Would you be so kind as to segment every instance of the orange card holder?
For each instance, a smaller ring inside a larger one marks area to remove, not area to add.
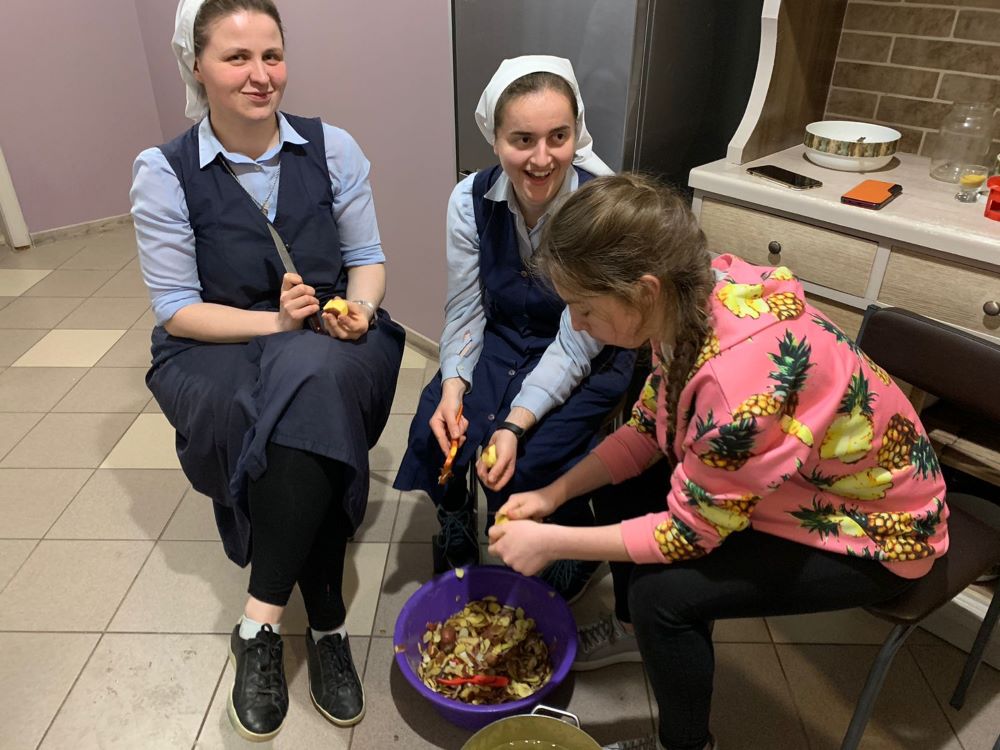
[[[869,179],[862,182],[841,196],[841,203],[877,210],[882,208],[902,193],[902,185],[882,181]]]

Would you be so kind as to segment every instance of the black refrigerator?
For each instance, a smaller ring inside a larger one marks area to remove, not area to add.
[[[643,170],[684,188],[691,168],[725,156],[727,146],[742,117],[756,72],[763,0],[452,0],[458,176],[495,164],[497,159],[475,124],[474,113],[480,94],[503,59],[526,54],[547,54],[568,58],[573,64],[585,103],[587,127],[594,139],[594,151],[614,170]]]

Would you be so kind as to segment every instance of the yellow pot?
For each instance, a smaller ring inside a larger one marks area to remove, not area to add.
[[[510,717],[494,722],[476,732],[463,746],[461,750],[601,750],[601,746],[581,729],[578,718],[573,714],[539,704],[530,714]]]

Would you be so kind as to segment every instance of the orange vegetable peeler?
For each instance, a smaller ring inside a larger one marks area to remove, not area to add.
[[[508,677],[500,675],[490,675],[478,674],[471,677],[437,678],[437,682],[443,685],[454,686],[466,684],[470,684],[491,687],[504,687],[508,685],[510,681]]]
[[[453,462],[458,451],[459,443],[459,439],[455,438],[451,440],[450,448],[439,477],[438,482],[439,486],[444,486],[453,477],[452,466]],[[460,422],[462,416],[464,404],[460,404],[457,414],[456,422]]]

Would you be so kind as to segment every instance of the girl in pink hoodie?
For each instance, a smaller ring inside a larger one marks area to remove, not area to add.
[[[632,174],[598,178],[574,193],[551,221],[536,259],[572,312],[573,326],[608,344],[634,348],[650,342],[653,366],[628,422],[567,473],[539,491],[514,495],[500,511],[510,522],[491,527],[491,551],[521,573],[532,576],[554,559],[611,560],[615,579],[616,613],[581,630],[580,670],[628,660],[645,662],[659,707],[658,746],[670,750],[700,750],[714,746],[707,729],[714,666],[710,628],[713,620],[825,611],[869,605],[898,595],[947,551],[945,488],[935,454],[912,406],[888,375],[827,318],[807,304],[801,285],[787,268],[760,268],[728,254],[711,261],[702,232],[682,198],[654,182]],[[567,499],[601,489],[599,514],[619,522],[587,529],[539,523]]]

